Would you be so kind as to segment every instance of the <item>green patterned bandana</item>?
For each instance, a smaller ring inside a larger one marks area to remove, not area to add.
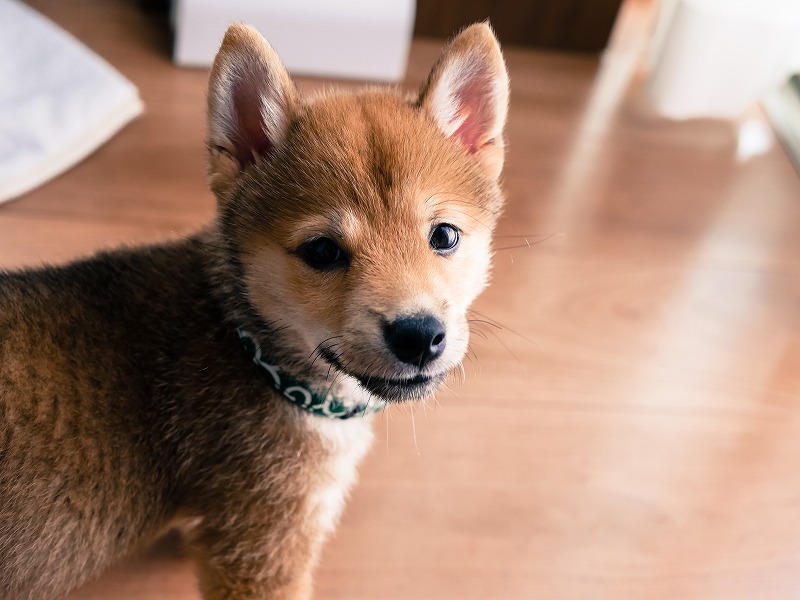
[[[381,411],[387,406],[386,402],[376,399],[351,407],[329,393],[321,394],[312,390],[301,382],[287,374],[280,371],[278,367],[265,361],[260,345],[250,334],[241,329],[236,329],[237,333],[244,349],[257,367],[274,385],[275,389],[291,402],[306,411],[318,416],[337,419],[346,419],[363,416]]]

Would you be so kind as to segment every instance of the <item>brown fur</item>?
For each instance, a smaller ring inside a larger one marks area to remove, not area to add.
[[[369,441],[369,418],[329,422],[298,409],[274,390],[243,352],[234,328],[247,328],[287,373],[346,398],[366,394],[356,377],[405,379],[419,374],[435,376],[427,387],[407,391],[400,385],[392,401],[427,396],[464,355],[468,338],[466,308],[487,282],[490,237],[503,200],[497,182],[502,163],[507,78],[496,41],[486,25],[468,28],[449,46],[417,99],[381,89],[302,100],[273,51],[254,30],[241,25],[230,28],[212,71],[209,87],[209,164],[211,186],[220,201],[217,221],[189,240],[101,254],[63,267],[0,274],[0,597],[10,600],[58,598],[153,536],[178,515],[198,518],[188,543],[197,562],[201,589],[206,599],[302,599],[311,595],[311,571]],[[436,315],[448,327],[446,354],[424,368],[399,363],[386,348],[381,327],[397,318],[424,312]],[[302,261],[302,244],[321,235],[333,239],[350,257],[346,267],[320,271]],[[428,238],[436,223],[452,224],[462,233],[458,250],[447,257],[432,251]],[[443,84],[455,94],[448,105],[435,97]],[[324,357],[332,354],[341,364],[333,367]]]

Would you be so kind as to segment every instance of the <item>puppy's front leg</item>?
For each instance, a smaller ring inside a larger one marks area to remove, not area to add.
[[[311,597],[311,575],[322,541],[321,536],[310,531],[303,516],[304,507],[299,504],[294,506],[284,505],[268,511],[258,511],[258,518],[228,515],[228,519],[205,522],[196,529],[191,545],[197,562],[200,587],[204,600],[305,600]]]

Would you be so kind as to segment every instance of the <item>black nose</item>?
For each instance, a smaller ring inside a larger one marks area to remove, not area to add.
[[[427,316],[401,317],[387,324],[384,329],[384,337],[388,346],[396,357],[403,362],[415,365],[421,368],[441,355],[446,345],[444,325],[436,318],[427,314]]]

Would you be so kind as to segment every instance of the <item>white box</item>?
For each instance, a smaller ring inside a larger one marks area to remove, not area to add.
[[[204,67],[210,65],[228,25],[237,22],[249,23],[259,29],[275,49],[290,72],[298,74],[364,80],[399,81],[404,75],[414,25],[415,0],[175,0],[173,18],[175,32],[174,61],[179,65]]]
[[[800,2],[796,0],[663,0],[658,29],[655,36],[648,95],[658,111],[665,116],[679,119],[703,117],[736,118],[766,93],[784,81],[796,69],[800,69]]]

